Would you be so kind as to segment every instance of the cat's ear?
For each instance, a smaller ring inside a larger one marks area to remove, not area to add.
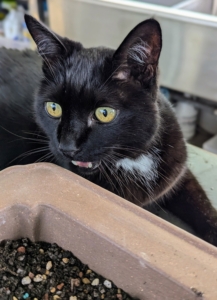
[[[127,36],[121,44],[114,54],[113,58],[114,70],[115,70],[113,78],[121,80],[134,80],[138,81],[142,84],[149,82],[151,78],[156,77],[157,71],[158,62],[162,46],[162,38],[161,29],[159,23],[153,19],[149,19],[137,25]]]
[[[41,23],[31,16],[26,14],[25,14],[24,18],[28,29],[37,46],[39,54],[43,57],[46,57],[46,59],[51,60],[57,57],[58,57],[66,52],[66,48],[63,42],[61,37],[60,37],[54,33]]]

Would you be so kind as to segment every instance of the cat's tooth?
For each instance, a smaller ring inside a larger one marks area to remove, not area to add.
[[[72,160],[72,162],[71,160],[72,164],[74,164],[76,167],[78,165],[77,162]]]
[[[90,162],[89,161],[88,168],[92,168],[92,163]]]

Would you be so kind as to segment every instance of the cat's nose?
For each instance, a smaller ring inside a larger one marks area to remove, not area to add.
[[[67,145],[59,144],[59,150],[67,157],[71,159],[74,157],[74,156],[79,150],[76,146],[71,144],[72,145]]]

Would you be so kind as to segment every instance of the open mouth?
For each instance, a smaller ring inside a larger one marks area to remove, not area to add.
[[[73,161],[72,159],[71,163],[76,166],[81,167],[79,168],[93,170],[97,168],[98,167],[100,163],[98,162],[87,162]]]

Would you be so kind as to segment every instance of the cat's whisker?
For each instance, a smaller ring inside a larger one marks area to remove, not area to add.
[[[133,153],[137,151],[139,154],[144,154],[142,153],[146,154],[148,152],[142,149],[132,147],[122,146],[124,147],[118,146],[112,146],[110,147],[104,147],[105,149],[109,149],[113,150],[111,149],[120,150],[131,151]]]
[[[25,157],[29,155],[30,154],[35,154],[41,152],[50,150],[48,146],[44,147],[42,147],[34,149],[32,149],[28,151],[27,151],[19,156],[20,157],[24,156],[25,154]]]
[[[99,168],[101,172],[101,174],[105,177],[103,178],[107,179],[113,189],[114,193],[116,190],[117,194],[119,192],[117,188],[114,183],[113,183],[111,178],[109,176],[102,164],[100,164]]]
[[[162,208],[157,201],[153,198],[154,189],[148,180],[146,180],[143,174],[139,172],[137,172],[138,174],[136,177],[136,173],[123,172],[125,173],[120,173],[119,177],[122,176],[120,177],[124,176],[124,180],[125,180],[127,184],[129,180],[135,184],[141,190],[148,196],[150,202],[154,202],[163,210]],[[110,154],[108,159],[113,160],[113,162],[116,161],[116,156],[114,160],[114,156]],[[138,199],[131,193],[135,199],[139,202],[140,202],[141,206],[145,204],[140,201],[138,201]],[[148,190],[144,190],[143,185],[147,186]],[[139,183],[140,181],[141,185]],[[114,171],[113,174],[114,176]]]
[[[166,212],[154,197],[154,191],[153,187],[151,187],[150,183],[142,176],[137,176],[136,178],[135,174],[127,173],[127,177],[128,175],[134,183],[145,193],[148,195],[149,199],[150,202],[154,202],[162,211]],[[146,192],[143,187],[144,185],[148,187],[148,194],[147,194],[147,190]],[[142,186],[137,182],[138,180],[142,185]],[[155,185],[155,186],[159,186],[156,182]]]
[[[119,176],[124,176],[125,181],[128,182],[135,183],[137,187],[141,190],[150,198],[149,192],[148,194],[147,191],[144,190],[137,182],[134,178],[135,177],[131,175],[133,174],[127,173],[120,173],[121,175]],[[139,202],[141,207],[145,204],[140,200],[137,199],[139,198],[136,198],[134,194],[131,191],[131,195],[133,195],[133,196],[138,202],[138,204]]]
[[[125,188],[133,197],[138,203],[142,206],[143,203],[132,193],[124,182],[125,180],[127,184],[127,182],[126,178],[122,178],[121,174],[117,174],[114,169],[112,169],[107,165],[113,161],[113,162],[115,161],[113,157],[110,155],[106,155],[106,158],[104,158],[104,162],[109,170],[115,178],[120,187],[123,197],[126,199],[125,194],[123,188],[124,186]],[[108,164],[105,163],[105,159],[108,163]],[[125,176],[127,175],[125,174],[124,174]]]
[[[123,197],[125,198],[125,195],[122,184],[123,184],[123,183],[117,175],[117,173],[116,175],[113,171],[112,174],[115,178],[117,183],[119,184],[120,190],[120,191],[118,191],[119,196],[120,194],[120,192],[121,190],[122,196]],[[108,170],[111,172],[111,170],[107,163],[106,162],[107,159],[105,157],[103,161],[103,162]],[[108,164],[110,162],[108,158]]]
[[[28,139],[28,144],[49,144],[49,142],[44,140],[36,139],[35,140],[33,139],[29,140],[31,139]],[[21,138],[14,139],[10,141],[8,141],[8,143],[12,143],[16,141],[20,141],[22,139],[26,139],[24,138],[25,137]]]
[[[142,179],[139,175],[137,178],[134,174],[128,173],[126,174],[124,174],[124,175],[129,177],[132,182],[141,190],[146,194],[151,204],[152,203],[154,202],[158,207],[164,211],[163,209],[157,201],[157,200],[154,199],[153,194],[153,189],[150,185],[146,180],[142,180]],[[147,188],[148,186],[147,192],[146,189],[145,191],[143,187],[144,183]],[[141,202],[140,201],[142,208],[144,204],[145,205],[146,204]],[[142,184],[141,186],[139,183],[139,181]]]
[[[40,148],[32,149],[25,152],[16,157],[8,163],[8,165],[19,159],[19,161],[21,161],[27,157],[31,155],[46,151],[50,150],[49,149],[49,147],[42,147]]]
[[[38,137],[38,136],[44,138],[44,140],[48,141],[48,138],[45,136],[38,133],[30,132],[26,131],[22,131],[22,132],[30,135],[34,135]]]
[[[55,163],[54,161],[56,161],[56,159],[54,156],[47,159],[50,159],[49,162],[52,163],[54,162]]]
[[[45,75],[44,77],[43,75],[42,80],[45,80],[48,85],[52,85],[52,83]]]
[[[2,129],[11,134],[21,139],[23,139],[33,141],[38,141],[40,139],[35,139],[21,136],[10,131],[2,126],[0,126]],[[41,141],[44,142],[46,141],[44,140],[40,140]]]
[[[159,154],[153,151],[149,151],[152,155],[156,157],[161,161],[165,163],[167,166],[167,164],[162,158]],[[126,158],[133,159],[132,157],[119,153],[114,151],[113,154],[117,156],[117,157]],[[158,167],[158,173],[168,184],[169,182],[168,183],[167,179],[160,171]],[[143,165],[142,162],[141,165]]]
[[[46,161],[51,158],[55,158],[53,154],[54,153],[50,153],[46,154],[40,158],[35,161],[35,163]]]
[[[118,157],[125,158],[133,159],[133,158],[127,155],[119,153],[115,151],[113,151],[113,155],[115,156],[116,160],[116,162]],[[149,151],[152,155],[157,157],[158,159],[162,161],[166,164],[162,158],[158,153],[153,151]],[[165,176],[160,172],[159,167],[158,170],[158,174],[163,178],[165,182],[169,184],[169,182]],[[105,148],[116,149],[127,149],[127,147],[121,148],[123,147],[107,147]],[[137,149],[140,151],[142,150]],[[133,150],[134,152],[134,149]]]

